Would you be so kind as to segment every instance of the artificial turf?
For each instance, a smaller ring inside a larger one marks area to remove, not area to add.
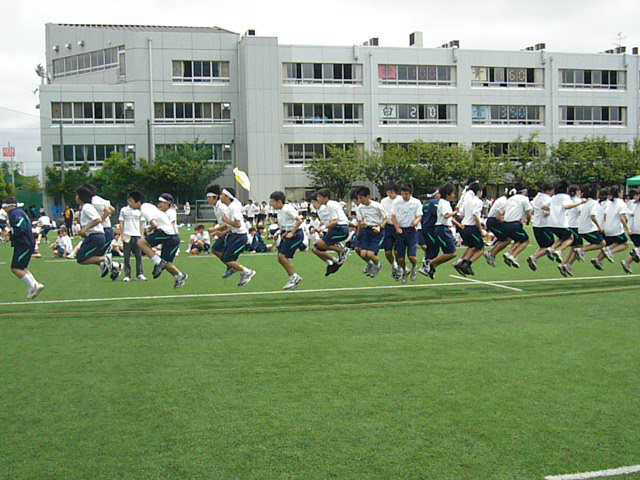
[[[178,265],[192,276],[185,289],[175,291],[167,274],[155,281],[124,283],[97,279],[97,268],[79,266],[71,261],[53,261],[46,256],[32,261],[32,271],[47,287],[39,300],[113,299],[80,303],[22,303],[26,288],[5,269],[0,288],[0,478],[299,479],[542,479],[546,475],[598,470],[640,463],[640,348],[640,277],[623,277],[614,264],[601,274],[585,264],[577,267],[578,274],[590,279],[501,284],[523,290],[519,292],[449,277],[456,272],[448,265],[441,268],[435,281],[420,277],[416,286],[402,287],[390,279],[388,269],[372,281],[361,274],[363,263],[353,256],[339,274],[325,279],[322,264],[308,253],[295,257],[308,292],[261,294],[279,290],[287,278],[272,255],[246,256],[243,263],[259,271],[254,281],[243,290],[235,286],[238,277],[222,281],[223,266],[211,258],[179,258]],[[484,281],[559,279],[556,267],[544,259],[539,273],[478,264],[476,279]],[[0,246],[0,263],[9,261],[10,248]],[[178,298],[139,299],[148,296],[180,295]]]

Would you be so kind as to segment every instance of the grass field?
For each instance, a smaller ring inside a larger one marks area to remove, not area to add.
[[[191,276],[184,290],[174,290],[168,273],[159,279],[127,284],[98,279],[97,269],[48,257],[32,260],[32,271],[47,287],[37,302],[24,301],[26,286],[9,274],[10,248],[0,249],[0,386],[0,478],[15,479],[328,479],[542,479],[546,476],[640,464],[640,276],[624,276],[618,265],[607,265],[605,272],[596,272],[590,265],[578,264],[576,279],[562,279],[553,264],[543,259],[539,273],[477,264],[475,282],[458,278],[450,266],[441,267],[435,282],[422,277],[405,288],[390,279],[388,267],[376,280],[362,276],[362,262],[354,256],[338,274],[325,279],[321,262],[307,253],[295,257],[305,284],[298,292],[281,293],[286,277],[273,255],[244,256],[244,263],[259,273],[246,289],[236,287],[237,277],[222,281],[223,266],[211,257],[188,258],[183,252],[176,263]]]

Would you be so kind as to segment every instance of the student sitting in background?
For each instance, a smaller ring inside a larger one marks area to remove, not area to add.
[[[190,237],[190,247],[189,252],[193,255],[199,255],[203,253],[209,253],[211,246],[211,240],[209,232],[205,231],[204,225],[197,225],[195,229],[195,233]]]
[[[73,252],[73,247],[71,239],[68,233],[67,228],[63,226],[64,227],[60,227],[58,234],[58,238],[50,245],[53,251],[53,256],[60,258],[70,258]]]
[[[263,253],[269,251],[269,249],[266,244],[263,236],[264,228],[260,225],[255,232],[252,242],[251,247],[251,251],[258,253]]]

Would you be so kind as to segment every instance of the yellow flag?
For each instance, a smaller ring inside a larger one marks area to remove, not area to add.
[[[247,174],[243,171],[236,167],[233,170],[234,175],[237,182],[241,187],[248,191],[250,191],[251,183],[249,178]]]

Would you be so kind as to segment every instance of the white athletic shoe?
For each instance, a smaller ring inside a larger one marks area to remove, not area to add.
[[[411,281],[416,281],[417,279],[417,272],[415,267],[411,269],[410,276]]]
[[[141,275],[137,275],[139,276],[137,277],[139,281],[147,281],[147,279],[142,273]]]
[[[294,274],[283,288],[283,290],[294,290],[298,288],[302,283],[303,279],[300,275],[296,274]]]
[[[579,248],[575,248],[574,251],[576,254],[578,261],[583,262],[585,261],[586,255],[585,251],[583,249]]]
[[[256,270],[251,270],[244,272],[241,274],[241,278],[239,283],[238,284],[239,288],[245,286],[253,279],[256,274]]]
[[[131,279],[130,278],[129,276],[125,276],[122,281],[125,283],[129,283]]]
[[[605,257],[610,263],[614,263],[614,257],[611,251],[610,247],[605,247],[602,251],[605,256]]]
[[[487,264],[495,268],[496,266],[496,257],[494,256],[489,252],[485,252],[484,255]]]
[[[39,283],[35,283],[37,284],[32,288],[30,288],[27,295],[27,299],[34,299],[43,291],[45,287],[44,284]]]

